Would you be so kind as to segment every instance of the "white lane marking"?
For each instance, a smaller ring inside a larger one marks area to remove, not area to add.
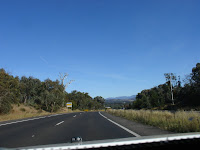
[[[110,119],[109,119],[103,115],[99,112],[100,115],[109,121],[113,123],[126,131],[133,135],[137,137],[142,137],[140,135],[134,132],[119,124],[115,122]]]
[[[54,126],[57,126],[63,123],[65,121],[62,121],[58,123]]]
[[[77,117],[75,116],[77,115],[73,116],[73,117]]]
[[[12,122],[1,124],[0,125],[1,126],[12,124],[23,122],[34,120],[45,118],[50,117],[61,115],[65,115],[63,114],[54,114],[56,115],[45,116],[36,118],[32,118],[24,120],[20,120],[18,121]]]
[[[36,135],[32,135],[32,139],[34,136]]]
[[[44,117],[38,117],[40,118],[35,118],[31,119],[23,120],[13,122],[2,124],[0,124],[0,126],[2,126],[12,124],[23,122],[28,121],[35,120],[43,118],[46,118]]]

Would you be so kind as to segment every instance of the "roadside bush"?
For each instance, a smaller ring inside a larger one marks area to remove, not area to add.
[[[27,110],[24,108],[20,108],[20,111],[25,112]]]
[[[9,113],[12,108],[12,107],[9,101],[3,100],[2,101],[0,104],[0,114],[5,114]]]
[[[0,113],[3,114],[9,113],[12,108],[11,104],[20,102],[19,101],[19,95],[20,97],[19,88],[19,81],[18,77],[14,77],[8,73],[3,69],[0,69]]]

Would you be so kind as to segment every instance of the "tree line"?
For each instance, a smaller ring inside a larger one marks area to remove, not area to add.
[[[150,109],[154,108],[163,109],[161,108],[168,109],[176,109],[181,108],[188,107],[192,108],[200,106],[200,63],[197,63],[195,67],[193,69],[192,67],[192,72],[188,75],[182,81],[180,80],[180,76],[177,76],[173,73],[168,73],[164,74],[166,81],[164,84],[161,84],[150,89],[148,89],[144,90],[137,94],[136,99],[133,103],[133,104],[129,106],[129,108],[138,109],[143,109],[141,108]]]
[[[60,80],[53,81],[49,79],[42,81],[36,78],[32,77],[27,77],[23,76],[20,78],[17,76],[15,77],[7,72],[2,68],[1,70],[0,68],[0,114],[2,114],[9,113],[12,109],[12,104],[23,104],[27,105],[32,106],[39,110],[44,110],[50,112],[55,112],[61,108],[61,107],[65,107],[65,105],[68,101],[73,103],[73,109],[81,109],[79,110],[88,109],[99,109],[104,107],[104,103],[105,101],[103,97],[99,96],[93,98],[87,93],[76,91],[72,91],[71,93],[67,93],[65,90],[66,86],[63,81],[66,76],[66,75],[59,81]],[[71,82],[70,80],[69,85]]]

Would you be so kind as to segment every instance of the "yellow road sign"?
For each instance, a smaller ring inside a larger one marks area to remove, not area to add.
[[[67,103],[66,104],[67,107],[72,107],[72,102],[69,102]]]

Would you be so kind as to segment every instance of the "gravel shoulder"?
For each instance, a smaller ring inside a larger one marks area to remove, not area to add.
[[[132,121],[125,119],[120,117],[114,116],[106,112],[101,112],[101,114],[102,114],[113,121],[119,124],[136,133],[140,135],[141,136],[148,136],[155,135],[170,134],[174,134],[174,132],[170,132],[170,131],[163,130],[159,128],[147,125]]]

